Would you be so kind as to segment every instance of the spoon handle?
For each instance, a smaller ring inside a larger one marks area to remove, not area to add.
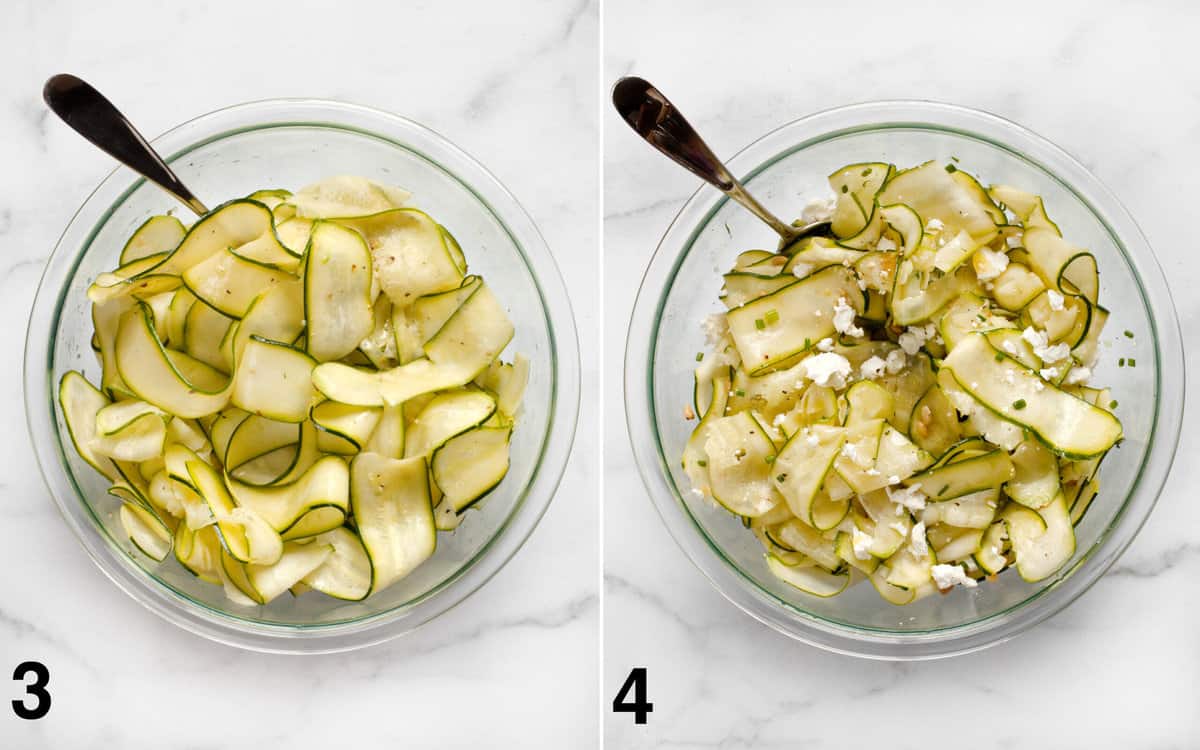
[[[767,224],[786,241],[798,236],[798,230],[779,219],[757,201],[727,169],[701,138],[678,109],[653,85],[639,77],[624,77],[616,83],[612,95],[614,105],[621,116],[634,131],[656,149],[713,186],[746,208]]]
[[[49,108],[69,126],[100,149],[161,187],[199,215],[207,214],[208,210],[190,191],[121,112],[106,98],[88,83],[71,74],[58,74],[47,80],[43,90],[43,98]]]

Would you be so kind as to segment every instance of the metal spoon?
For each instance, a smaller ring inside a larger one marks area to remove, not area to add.
[[[825,221],[798,227],[783,222],[756,200],[713,153],[680,112],[657,88],[640,77],[623,77],[614,86],[612,97],[614,105],[621,117],[649,144],[747,209],[769,226],[781,236],[781,247],[789,245],[806,236],[827,233],[831,222]]]
[[[88,83],[71,74],[59,74],[48,79],[43,88],[43,99],[50,109],[69,126],[97,147],[159,186],[199,215],[208,213],[206,206],[190,191],[124,115],[106,98]]]

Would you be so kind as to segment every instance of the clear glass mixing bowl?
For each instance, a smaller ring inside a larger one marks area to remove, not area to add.
[[[211,205],[264,188],[296,188],[330,175],[354,173],[412,190],[415,203],[447,227],[463,246],[473,272],[483,275],[507,309],[517,331],[509,350],[524,353],[532,363],[523,414],[512,437],[510,473],[454,533],[439,533],[437,554],[409,577],[366,601],[348,604],[314,593],[280,597],[266,606],[246,609],[228,603],[221,588],[199,581],[172,559],[157,565],[132,549],[117,517],[117,502],[106,494],[107,483],[74,453],[56,401],[57,384],[64,372],[76,368],[97,383],[99,369],[89,345],[92,329],[86,287],[97,274],[115,267],[124,240],[149,216],[183,208],[159,189],[122,168],[109,175],[76,213],[49,259],[33,306],[26,344],[25,397],[30,436],[45,480],[68,525],[103,572],[141,604],[179,626],[221,642],[263,651],[324,652],[356,648],[404,634],[455,606],[490,579],[527,539],[551,501],[563,473],[573,439],[580,390],[578,345],[567,293],[547,245],[518,201],[479,163],[439,135],[407,119],[363,107],[320,100],[271,100],[234,106],[189,121],[152,141],[188,186]]]
[[[1044,196],[1048,212],[1071,241],[1089,248],[1097,257],[1101,275],[1101,303],[1112,309],[1094,382],[1112,387],[1126,439],[1102,464],[1100,494],[1077,528],[1077,554],[1057,575],[1033,585],[1008,572],[994,582],[898,607],[882,601],[870,585],[859,585],[829,600],[808,596],[768,573],[761,546],[733,514],[694,494],[680,466],[681,451],[696,422],[683,419],[683,406],[690,403],[696,352],[706,349],[699,321],[721,308],[717,295],[723,273],[741,249],[776,247],[777,237],[749,213],[706,186],[692,196],[668,228],[645,274],[630,325],[625,362],[625,393],[632,446],[649,495],[676,541],[723,595],[757,619],[794,638],[838,652],[883,659],[925,659],[972,651],[1003,641],[1058,612],[1088,589],[1129,545],[1153,507],[1173,461],[1182,419],[1185,377],[1180,331],[1164,277],[1145,238],[1115,196],[1069,154],[1028,130],[991,114],[955,106],[913,100],[852,105],[797,120],[762,137],[728,162],[757,198],[784,215],[830,193],[825,176],[842,164],[886,160],[901,166],[954,157],[986,183],[1008,183]],[[1118,357],[1134,357],[1137,367],[1118,367]]]

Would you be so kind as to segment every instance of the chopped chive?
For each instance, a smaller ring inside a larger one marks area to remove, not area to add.
[[[1125,365],[1125,359],[1121,357],[1118,361],[1118,367],[1124,367]]]
[[[697,459],[697,465],[701,467],[706,467],[707,465],[707,461],[703,459],[699,459],[698,461]]]
[[[765,329],[766,325],[765,321],[761,318],[755,320],[755,325],[756,329],[761,330]]]
[[[770,309],[772,310],[768,310],[764,317],[766,324],[773,324],[779,321],[779,313],[774,309]]]
[[[843,194],[848,193],[848,186],[844,185],[841,187],[841,191]]]
[[[1012,404],[1014,409],[1020,410],[1025,408],[1027,404],[1024,399],[1019,399]]]
[[[950,159],[954,162],[958,163],[960,161],[958,157],[953,155],[951,155]]]
[[[953,173],[957,171],[957,166],[956,168],[953,164],[949,164],[945,166],[945,171],[948,173]]]
[[[1136,367],[1136,360],[1133,358],[1129,358],[1127,361],[1129,367]]]
[[[695,360],[696,362],[700,362],[702,361],[704,357],[704,353],[699,351],[696,355]]]
[[[947,484],[942,487],[937,494],[938,498],[945,494],[948,490],[949,489],[949,485]]]
[[[807,349],[811,347],[811,339],[807,337],[806,337],[804,341],[804,348]]]
[[[773,464],[776,458],[775,454],[770,454],[766,456],[765,455],[764,459],[767,464]]]
[[[869,168],[864,169],[861,174],[862,177],[866,177],[870,175],[872,171],[872,168],[868,167]]]
[[[1124,332],[1124,336],[1133,340],[1134,336],[1133,332],[1129,330],[1125,330]]]
[[[736,389],[734,394],[738,397],[745,397],[746,393],[743,389]]]
[[[1003,361],[1004,357],[1003,353],[997,352],[994,356],[995,361],[999,362]]]
[[[776,476],[776,481],[780,482],[781,483],[785,481],[786,481],[788,475],[786,473],[782,473]]]
[[[1118,405],[1118,401],[1114,400],[1113,400],[1109,402],[1109,408],[1112,409],[1116,409]]]

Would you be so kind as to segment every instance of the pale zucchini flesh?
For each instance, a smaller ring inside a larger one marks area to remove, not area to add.
[[[89,284],[100,389],[78,372],[66,373],[59,385],[59,413],[78,455],[111,482],[112,514],[130,540],[126,548],[158,565],[180,565],[208,584],[222,586],[231,604],[265,606],[283,593],[359,601],[401,580],[435,553],[438,532],[454,533],[472,508],[504,480],[510,465],[510,446],[531,368],[528,358],[500,358],[516,333],[500,296],[479,276],[467,276],[467,255],[449,230],[409,204],[408,192],[363,178],[343,175],[296,190],[266,189],[221,205],[188,227],[172,216],[150,217],[120,249],[120,265]]]
[[[1052,580],[1075,556],[1074,529],[1098,493],[1098,465],[1124,435],[1108,391],[1076,384],[1090,376],[1111,311],[1099,305],[1099,271],[1094,255],[1070,242],[1040,197],[1011,186],[986,186],[951,159],[899,170],[883,162],[846,165],[830,174],[832,236],[811,236],[778,251],[752,250],[741,253],[723,278],[719,309],[704,324],[711,351],[699,353],[685,418],[698,419],[683,451],[683,467],[695,494],[725,506],[762,542],[767,570],[809,596],[832,596],[865,577],[888,603],[905,605],[960,583],[968,590],[1012,566],[1028,581]],[[432,312],[448,295],[429,298]]]

